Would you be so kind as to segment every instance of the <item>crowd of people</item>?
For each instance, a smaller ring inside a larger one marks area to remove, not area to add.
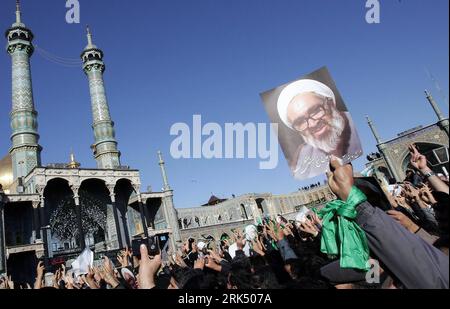
[[[448,206],[449,192],[448,179],[440,179],[428,166],[426,157],[419,153],[415,146],[411,144],[410,149],[412,170],[415,176],[413,183],[411,174],[406,182],[396,184],[392,190],[385,191],[369,184],[358,190],[351,165],[342,165],[339,159],[332,157],[326,182],[338,199],[319,211],[310,211],[297,216],[296,220],[289,221],[280,216],[272,219],[266,218],[257,226],[235,231],[233,235],[214,241],[207,242],[188,239],[177,253],[163,250],[153,255],[145,244],[140,246],[138,254],[127,247],[117,256],[118,266],[105,256],[100,265],[89,267],[88,272],[77,274],[63,266],[53,273],[46,272],[43,262],[39,262],[34,286],[12,282],[11,278],[3,277],[0,282],[0,289],[214,289],[411,289],[420,288],[445,289],[449,288],[448,227]]]
[[[300,188],[299,191],[306,191],[316,188],[320,187],[322,185],[320,181],[314,184],[311,184],[311,185]]]

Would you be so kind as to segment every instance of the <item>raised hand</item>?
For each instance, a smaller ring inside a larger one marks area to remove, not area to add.
[[[62,270],[58,269],[53,276],[53,286],[54,288],[59,289],[59,283],[61,279],[62,275],[61,276],[61,271]]]
[[[312,211],[311,214],[312,223],[317,225],[321,226],[323,225],[322,221],[316,213]]]
[[[94,273],[94,279],[98,282],[100,282],[103,278],[102,274],[99,268],[95,266],[92,269]]]
[[[243,233],[240,231],[235,231],[233,234],[234,237],[233,237],[236,243],[238,250],[243,250],[244,247],[246,243],[246,239],[243,237]]]
[[[284,240],[285,235],[281,226],[279,223],[276,224],[272,222],[268,225],[266,223],[266,227],[267,233],[272,239],[276,241],[281,241],[283,238]]]
[[[414,144],[412,144],[408,147],[411,157],[410,162],[413,167],[418,170],[422,172],[426,172],[429,170],[426,157],[419,152]]]
[[[183,268],[187,268],[188,267],[186,263],[184,261],[182,257],[179,253],[176,253],[175,261],[177,265],[178,265]]]
[[[281,229],[286,237],[290,235],[294,236],[293,235],[293,233],[290,227],[286,225],[287,226],[281,227]]]
[[[114,271],[114,269],[110,260],[107,256],[104,257],[103,266],[103,274],[105,282],[111,286],[113,288],[117,287],[119,284],[119,282],[116,277]]]
[[[65,280],[65,285],[66,289],[74,289],[74,283],[72,275],[67,274],[65,277],[64,282]]]
[[[407,205],[406,200],[404,196],[397,196],[396,198],[395,196],[395,201],[398,207],[399,206],[406,208],[409,208],[409,205]]]
[[[259,237],[258,237],[253,241],[251,241],[252,247],[255,252],[262,256],[265,256],[265,248],[264,246],[259,239]]]
[[[419,190],[414,187],[410,184],[409,183],[405,183],[405,197],[410,200],[413,201],[417,201],[420,199],[419,196]]]
[[[205,265],[208,268],[216,271],[219,272],[222,270],[222,266],[220,264],[216,262],[214,258],[210,257],[206,259],[205,260]]]
[[[117,255],[117,259],[121,265],[121,267],[128,267],[129,265],[129,259],[128,248],[124,249],[126,250],[119,251],[121,252]]]
[[[14,289],[14,283],[11,278],[11,276],[5,278],[5,282],[4,285],[5,289],[12,289],[10,290]]]
[[[141,259],[139,269],[139,278],[138,280],[140,289],[151,289],[155,287],[155,276],[161,265],[161,255],[156,255],[151,261],[148,255],[148,251],[147,246],[141,244],[140,251],[141,255]]]
[[[34,286],[34,289],[41,289],[42,287],[42,281],[44,276],[44,272],[45,270],[43,261],[39,261],[39,262],[36,269],[37,275]]]
[[[343,201],[347,201],[349,195],[354,184],[353,172],[353,168],[350,164],[342,165],[341,161],[337,158],[331,155],[330,167],[331,165],[331,171],[327,172],[328,184],[331,190],[337,197]]]
[[[44,268],[44,263],[43,261],[39,261],[39,262],[37,266],[37,275],[38,277],[42,277],[44,276],[45,266]]]
[[[387,213],[388,215],[399,223],[409,231],[412,233],[416,233],[419,229],[420,227],[418,226],[406,216],[402,213],[394,210],[391,210],[387,211]]]
[[[317,230],[314,225],[313,225],[309,219],[305,219],[307,220],[305,222],[300,224],[300,230],[306,233],[310,234],[315,237],[317,236],[319,232]]]
[[[437,203],[437,200],[436,200],[431,192],[431,189],[426,185],[419,190],[420,192],[420,198],[426,203],[430,205],[433,205]]]
[[[214,250],[208,250],[208,251],[210,258],[214,259],[217,263],[219,263],[224,259]]]
[[[198,269],[203,270],[205,266],[205,259],[201,257],[199,257],[194,263],[194,269]]]
[[[86,276],[86,281],[90,288],[93,289],[99,289],[99,285],[97,283],[95,279],[95,272],[93,268],[89,266],[89,271],[87,275]]]

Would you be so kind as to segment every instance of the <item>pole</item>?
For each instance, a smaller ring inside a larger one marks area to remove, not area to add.
[[[148,225],[147,225],[145,216],[143,204],[140,197],[139,196],[138,200],[140,216],[141,216],[141,220],[144,232],[145,237],[147,238],[149,237],[148,232]]]
[[[81,207],[80,203],[79,196],[76,195],[74,198],[75,202],[75,208],[76,212],[77,222],[79,233],[79,241],[82,252],[86,248],[85,237],[82,224],[82,218]]]
[[[4,221],[4,209],[6,197],[3,190],[1,184],[0,187],[0,275],[4,273],[6,273],[7,269],[6,268],[6,246],[5,242]]]

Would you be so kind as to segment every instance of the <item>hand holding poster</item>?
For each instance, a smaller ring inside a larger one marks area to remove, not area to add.
[[[325,173],[328,169],[331,154],[343,160],[343,164],[348,163],[363,155],[360,140],[352,119],[335,84],[326,67],[324,67],[298,80],[261,94],[267,112],[273,123],[278,123],[279,127],[278,137],[280,144],[294,177],[300,180],[311,178]]]

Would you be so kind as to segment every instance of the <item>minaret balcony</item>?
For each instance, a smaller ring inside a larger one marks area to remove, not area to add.
[[[83,52],[80,57],[85,62],[87,61],[96,59],[97,60],[102,60],[104,55],[102,51],[99,49],[95,48],[93,49],[88,49],[84,51]]]
[[[102,72],[102,74],[105,70],[105,64],[100,60],[89,60],[83,64],[83,69],[86,73],[91,71],[94,70],[101,70]]]
[[[9,42],[6,49],[9,54],[12,54],[18,50],[21,51],[21,50],[25,50],[28,54],[30,57],[34,52],[34,48],[31,42],[20,39],[16,39],[14,40]]]
[[[30,42],[33,40],[34,36],[31,30],[28,29],[23,27],[15,27],[8,29],[5,33],[5,37],[10,41],[16,39],[22,39]]]

